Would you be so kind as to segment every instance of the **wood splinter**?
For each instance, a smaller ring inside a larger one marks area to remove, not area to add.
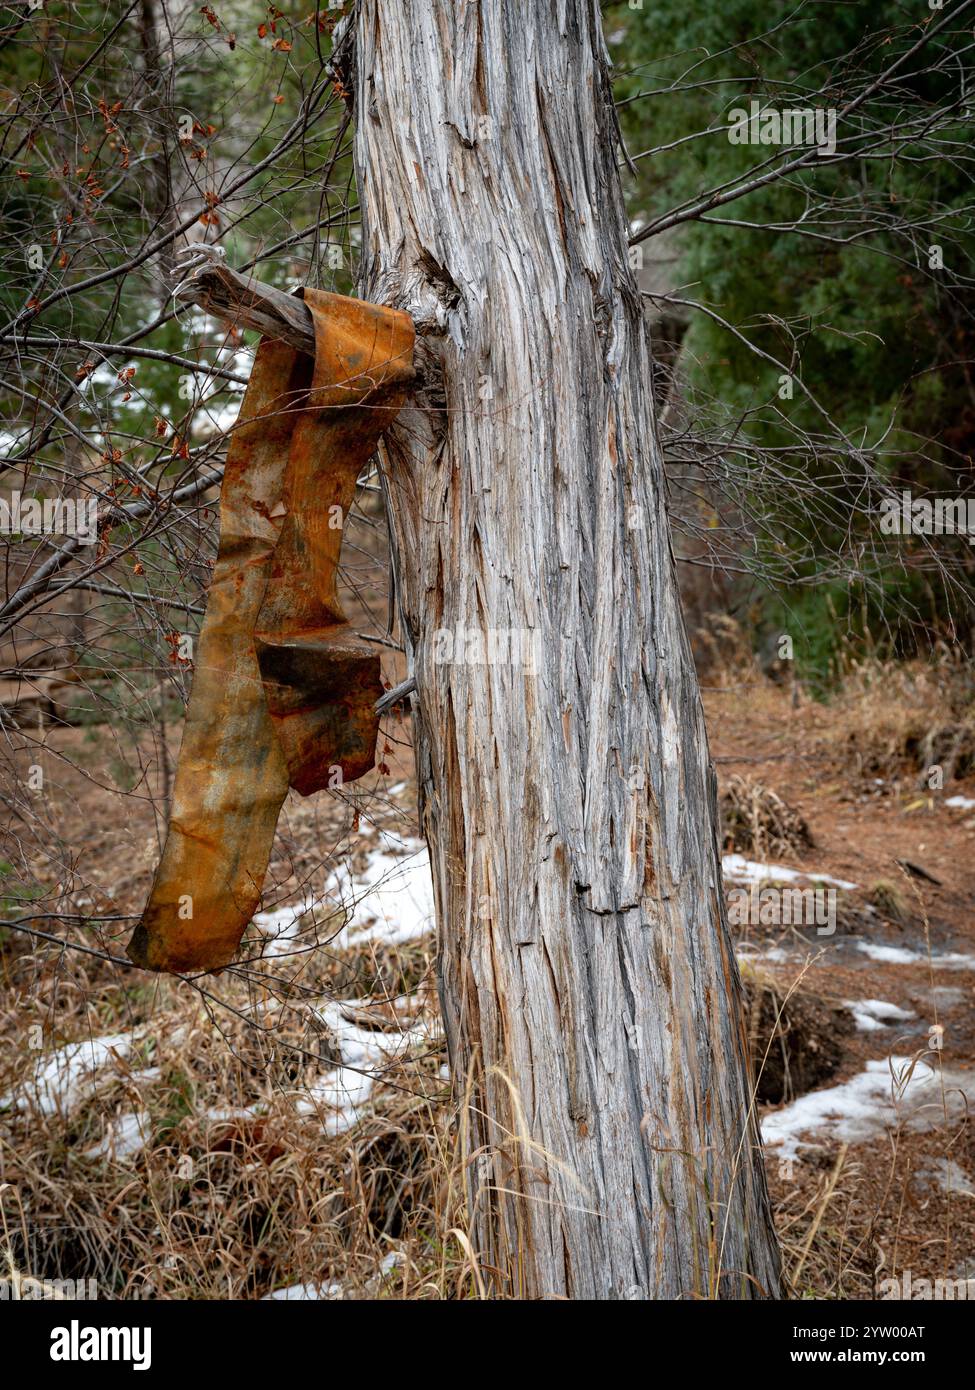
[[[223,248],[198,242],[181,251],[181,263],[176,272],[179,283],[174,291],[174,296],[194,304],[208,314],[225,322],[234,328],[252,330],[313,357],[317,351],[314,319],[306,296],[292,295],[235,270],[225,264]]]

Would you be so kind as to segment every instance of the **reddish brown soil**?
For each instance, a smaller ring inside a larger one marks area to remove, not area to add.
[[[786,928],[759,931],[754,944],[778,944],[790,952],[788,961],[760,964],[785,989],[796,981],[832,999],[880,999],[913,1011],[918,1018],[873,1032],[856,1031],[843,1040],[843,1060],[830,1085],[862,1072],[868,1060],[894,1055],[919,1058],[936,1068],[939,1058],[929,1045],[931,1025],[944,1027],[941,1058],[946,1067],[966,1072],[975,1067],[975,971],[944,968],[937,963],[939,951],[975,955],[975,813],[944,806],[946,795],[975,796],[975,785],[953,782],[943,794],[919,792],[914,770],[897,768],[881,783],[852,774],[850,749],[833,741],[830,709],[805,700],[793,709],[789,695],[771,686],[712,689],[705,695],[714,756],[720,776],[734,772],[761,782],[802,813],[812,832],[816,848],[787,861],[791,867],[855,882],[854,904],[865,904],[878,881],[896,885],[904,902],[903,922],[879,916],[850,935],[841,930],[832,938]],[[768,1155],[769,1182],[791,1271],[801,1264],[797,1292],[809,1296],[874,1298],[880,1281],[909,1268],[915,1279],[975,1275],[975,1196],[944,1192],[922,1172],[947,1158],[975,1178],[975,1124],[964,1114],[920,1134],[905,1128],[847,1148],[823,1131],[791,1167]],[[856,949],[857,936],[919,952],[926,958],[913,964],[879,963]],[[897,863],[906,860],[941,881],[935,885]],[[838,1162],[842,1164],[831,1194],[827,1190]],[[808,1255],[801,1253],[817,1219]]]

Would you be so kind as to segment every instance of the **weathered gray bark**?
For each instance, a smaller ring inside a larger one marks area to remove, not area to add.
[[[417,347],[427,386],[389,438],[385,458],[404,636],[415,667],[418,775],[437,898],[442,1002],[468,1157],[472,1234],[486,1287],[497,1296],[595,1298],[776,1297],[778,1263],[746,1073],[737,970],[724,921],[715,826],[715,793],[698,690],[678,603],[653,420],[647,335],[627,259],[615,126],[596,0],[360,0],[355,56],[356,158],[364,218],[362,295],[408,310],[428,331]],[[535,670],[509,660],[450,660],[444,631],[529,630],[539,638]]]

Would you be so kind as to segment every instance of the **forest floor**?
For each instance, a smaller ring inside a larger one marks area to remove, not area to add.
[[[975,1124],[969,1114],[975,1092],[975,783],[952,781],[941,791],[919,790],[919,777],[875,731],[871,699],[849,701],[839,722],[833,707],[802,699],[797,709],[782,688],[760,684],[706,694],[711,741],[721,786],[735,773],[772,790],[808,824],[813,846],[772,860],[804,872],[811,882],[844,881],[857,887],[837,892],[836,932],[803,927],[747,927],[739,948],[746,980],[755,972],[774,981],[780,995],[810,993],[856,1017],[855,1027],[835,1029],[836,1070],[812,1092],[763,1114],[769,1183],[796,1297],[894,1297],[891,1278],[925,1296],[923,1281],[973,1279],[969,1293],[975,1298]]]
[[[418,838],[407,721],[393,719],[381,747],[383,767],[354,788],[354,801],[325,796],[289,802],[261,914],[247,933],[241,964],[215,978],[186,982],[155,978],[5,930],[0,937],[0,1166],[3,1254],[14,1278],[97,1278],[101,1297],[468,1297],[476,1290],[463,1242],[462,1182],[433,985],[432,895],[425,852]],[[930,791],[905,749],[919,745],[903,711],[930,711],[930,687],[879,678],[827,706],[750,673],[717,679],[704,693],[720,787],[746,791],[760,812],[771,792],[810,832],[784,845],[736,830],[726,841],[726,888],[793,870],[800,885],[836,886],[835,927],[756,925],[736,928],[747,995],[773,998],[780,1026],[756,1041],[778,1089],[762,1109],[769,1181],[792,1297],[869,1299],[919,1281],[975,1279],[975,1136],[968,1105],[975,1097],[975,779],[970,772]],[[105,727],[49,730],[44,815],[58,835],[43,848],[24,826],[5,851],[6,883],[30,887],[34,929],[59,931],[42,913],[73,910],[101,924],[73,938],[117,958],[150,885],[161,827],[149,793],[158,770],[150,745],[140,751],[146,774],[124,761]]]

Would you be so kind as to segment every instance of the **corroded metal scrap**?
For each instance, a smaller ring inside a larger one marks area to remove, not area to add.
[[[262,340],[228,455],[222,488],[220,537],[177,770],[168,835],[146,910],[128,946],[130,959],[147,969],[183,972],[216,969],[230,962],[260,899],[280,807],[290,786],[305,796],[335,781],[338,767],[344,782],[360,777],[374,765],[378,718],[373,707],[382,693],[379,658],[348,626],[336,593],[343,522],[352,502],[358,475],[402,406],[413,375],[413,324],[404,313],[321,291],[303,292],[315,325],[315,359],[277,340]]]

